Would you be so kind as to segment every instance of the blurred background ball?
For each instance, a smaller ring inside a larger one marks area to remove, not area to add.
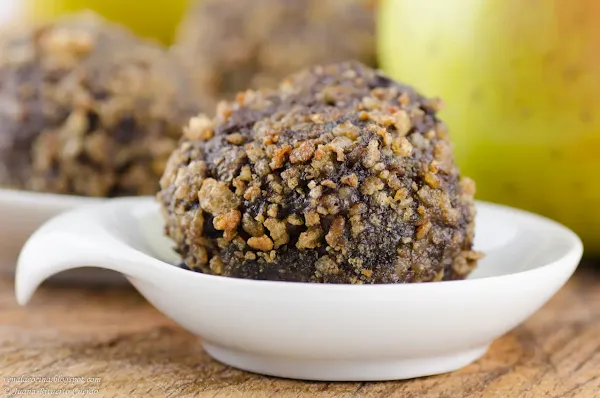
[[[276,86],[282,78],[305,67],[349,60],[356,60],[372,66],[376,61],[375,25],[376,21],[376,0],[255,0],[248,1],[234,0],[196,0],[191,3],[190,8],[179,28],[174,49],[182,63],[187,67],[195,81],[197,90],[205,98],[206,108],[212,111],[216,102],[221,99],[232,99],[238,91]]]
[[[153,41],[140,38],[121,25],[109,22],[90,11],[65,16],[33,27],[25,25],[0,31],[0,186],[36,191],[89,196],[121,196],[154,194],[168,158],[177,145],[182,126],[197,112],[196,103],[187,89],[190,85],[185,74],[164,48]]]

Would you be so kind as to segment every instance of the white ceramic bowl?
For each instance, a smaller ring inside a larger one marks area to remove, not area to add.
[[[170,248],[170,241],[164,237],[157,205],[150,198],[112,200],[106,203],[77,209],[54,218],[31,237],[20,256],[16,276],[16,293],[19,303],[26,304],[39,284],[54,273],[84,265],[93,265],[121,272],[154,306],[188,330],[200,336],[207,352],[221,362],[254,372],[291,378],[319,380],[385,380],[417,377],[455,370],[481,357],[493,340],[515,327],[543,305],[570,277],[582,256],[582,244],[575,234],[555,222],[521,211],[492,204],[478,203],[476,247],[488,255],[468,280],[416,284],[364,285],[334,285],[244,280],[200,274],[172,266],[178,260]]]
[[[84,205],[102,203],[107,199],[31,192],[7,189],[0,189],[0,274],[14,275],[19,252],[31,234],[52,217],[65,211]],[[54,281],[70,283],[98,283],[102,284],[122,282],[123,278],[115,273],[100,269],[79,269],[69,271],[54,277]]]

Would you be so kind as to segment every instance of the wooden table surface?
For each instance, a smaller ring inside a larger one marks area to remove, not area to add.
[[[215,397],[302,397],[306,396],[347,397],[363,396],[368,397],[600,397],[600,268],[580,267],[577,273],[547,305],[519,328],[497,340],[482,360],[450,374],[404,381],[375,383],[342,383],[302,382],[261,376],[234,369],[214,361],[204,353],[197,338],[189,334],[160,314],[130,287],[110,288],[77,288],[45,286],[38,291],[28,307],[21,308],[14,301],[12,279],[0,279],[0,396],[14,396],[27,390],[32,393],[61,389],[71,396],[83,391],[103,397],[155,396],[176,397],[184,396]],[[64,377],[81,377],[93,379],[68,379]]]

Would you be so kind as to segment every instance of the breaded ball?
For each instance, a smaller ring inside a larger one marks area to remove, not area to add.
[[[193,2],[179,29],[175,47],[176,53],[194,78],[197,93],[204,98],[203,107],[211,113],[217,100],[232,99],[238,91],[247,89],[274,88],[282,78],[303,68],[321,64],[353,60],[375,65],[375,10],[376,0],[296,0],[292,1],[270,0],[198,0]]]
[[[155,194],[169,154],[176,148],[182,126],[198,111],[180,69],[163,48],[153,42],[142,40],[120,26],[109,23],[92,13],[82,13],[39,26],[4,29],[0,34],[0,186],[35,191],[91,196],[110,196]]]
[[[166,234],[173,239],[186,267],[204,273],[247,279],[334,283],[391,283],[437,281],[464,278],[472,271],[480,255],[472,250],[474,234],[474,181],[461,177],[453,160],[451,143],[446,127],[436,116],[441,101],[423,97],[412,88],[395,82],[380,72],[358,63],[351,62],[313,68],[294,75],[283,81],[277,90],[248,91],[238,95],[235,101],[221,105],[214,119],[201,116],[192,119],[185,131],[185,139],[171,157],[161,183],[162,189],[158,196],[166,217]]]

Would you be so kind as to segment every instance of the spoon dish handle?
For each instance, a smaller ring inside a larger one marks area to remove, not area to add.
[[[23,247],[18,259],[15,280],[16,297],[19,304],[25,305],[42,282],[58,273],[79,267],[98,267],[116,271],[122,273],[126,276],[152,281],[156,263],[163,263],[140,250],[136,250],[135,246],[141,244],[140,233],[136,229],[135,220],[127,220],[131,212],[126,210],[135,203],[130,199],[114,199],[103,203],[85,206],[63,213],[51,219],[34,232]],[[148,267],[139,265],[148,263]]]

